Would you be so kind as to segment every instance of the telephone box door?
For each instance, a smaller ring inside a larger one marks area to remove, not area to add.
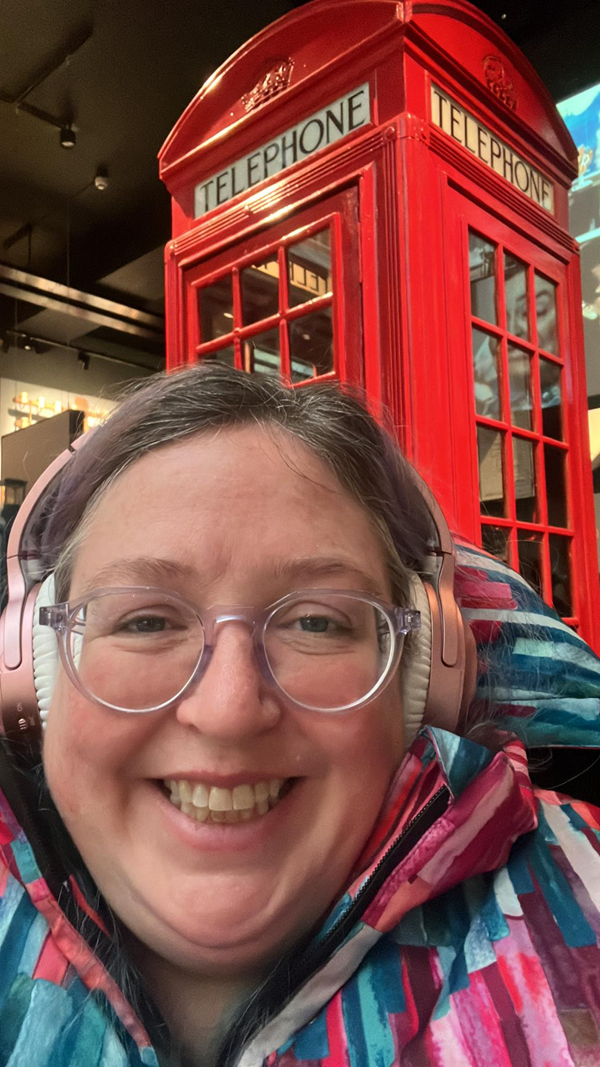
[[[448,272],[449,315],[460,307],[460,320],[449,327],[451,366],[456,368],[451,399],[458,461],[464,476],[460,525],[487,549],[517,569],[572,626],[585,622],[585,571],[583,526],[587,520],[587,497],[582,488],[582,436],[576,422],[574,397],[580,387],[568,349],[569,285],[569,252],[551,251],[517,227],[513,228],[456,190],[448,190],[448,238],[461,269]]]

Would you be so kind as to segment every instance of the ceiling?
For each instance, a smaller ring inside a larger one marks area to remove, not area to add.
[[[161,366],[163,342],[162,249],[170,233],[169,198],[157,176],[156,154],[170,129],[209,74],[236,48],[270,22],[302,4],[301,0],[50,0],[0,0],[0,335],[4,347],[32,342],[41,353],[51,347],[49,342],[150,368]],[[600,81],[600,60],[595,46],[598,0],[482,0],[477,4],[523,48],[557,101]],[[77,144],[68,150],[60,145],[60,126],[74,129]],[[98,172],[108,176],[107,188],[99,191],[93,181]]]

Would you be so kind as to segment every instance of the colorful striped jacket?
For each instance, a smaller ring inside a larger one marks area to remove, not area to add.
[[[480,552],[459,548],[458,599],[476,635],[481,659],[479,698],[494,688],[499,729],[506,731],[504,748],[495,754],[478,744],[437,729],[424,729],[405,756],[353,881],[332,909],[317,936],[286,965],[285,980],[275,972],[261,996],[275,1008],[240,1045],[233,1033],[221,1061],[248,1067],[393,1067],[596,1067],[600,1062],[600,811],[588,803],[532,787],[527,766],[527,748],[548,746],[580,748],[581,768],[597,757],[588,750],[600,747],[600,661],[513,573]],[[50,879],[36,831],[37,812],[28,810],[28,836],[15,817],[14,785],[8,785],[0,809],[0,1067],[117,1067],[159,1063],[148,1035],[76,919],[85,912],[98,940],[101,924],[73,877]]]

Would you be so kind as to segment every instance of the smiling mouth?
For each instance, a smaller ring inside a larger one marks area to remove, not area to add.
[[[271,779],[252,784],[241,784],[232,788],[220,787],[197,781],[164,779],[163,784],[171,803],[184,814],[200,823],[225,823],[229,824],[244,823],[263,817],[269,813],[289,791],[292,785],[293,779]]]

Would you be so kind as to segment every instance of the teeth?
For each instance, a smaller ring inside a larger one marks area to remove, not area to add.
[[[192,803],[198,808],[204,808],[209,806],[209,793],[207,787],[202,784],[197,784],[193,790],[192,797]]]
[[[201,823],[208,821],[230,824],[249,821],[256,817],[265,816],[279,801],[279,794],[286,780],[282,779],[273,779],[253,784],[244,784],[236,786],[232,789],[183,780],[165,779],[164,784],[170,792],[171,802],[189,817]]]
[[[233,805],[231,789],[225,788],[221,788],[213,786],[210,791],[208,805],[212,812],[226,812],[232,810]]]
[[[266,782],[260,782],[255,785],[254,790],[257,804],[263,801],[267,801],[269,797],[269,784]]]
[[[255,791],[251,785],[241,785],[235,787],[232,792],[233,806],[234,811],[252,809],[255,805]]]

